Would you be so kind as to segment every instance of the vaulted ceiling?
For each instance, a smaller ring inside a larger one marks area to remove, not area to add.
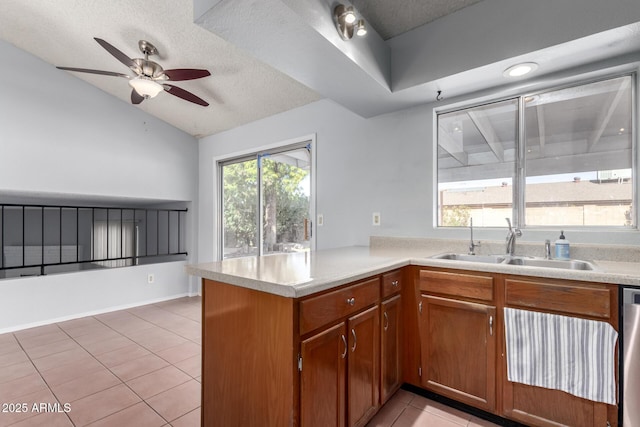
[[[160,54],[152,58],[166,69],[183,68],[201,68],[211,71],[211,77],[174,83],[209,102],[209,107],[202,107],[164,93],[143,102],[137,107],[196,137],[210,135],[328,97],[365,118],[434,100],[437,90],[441,90],[449,97],[503,84],[502,69],[515,59],[529,56],[541,63],[544,72],[552,72],[639,49],[640,31],[631,16],[623,29],[603,33],[596,38],[578,31],[558,47],[541,35],[538,42],[512,49],[497,48],[493,58],[475,58],[472,52],[463,52],[459,46],[474,48],[475,40],[491,40],[483,30],[478,34],[459,32],[468,21],[477,29],[485,22],[491,26],[492,11],[505,9],[499,0],[352,0],[354,7],[367,24],[370,32],[365,38],[344,42],[335,30],[332,12],[336,3],[328,0],[140,0],[125,2],[106,0],[3,0],[0,4],[0,39],[39,57],[52,72],[69,73],[130,104],[131,89],[124,78],[56,70],[54,66],[76,67],[132,74],[130,70],[94,41],[94,37],[102,38],[131,58],[143,57],[138,48],[138,40],[147,40],[157,47]],[[425,57],[446,48],[451,51],[446,61],[439,57],[428,58],[428,71]],[[615,23],[601,29],[613,28]]]

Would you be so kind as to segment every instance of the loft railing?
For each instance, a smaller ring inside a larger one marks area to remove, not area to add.
[[[46,274],[48,268],[65,269],[57,266],[69,266],[78,265],[84,268],[112,267],[169,261],[188,254],[185,248],[186,209],[171,209],[73,206],[20,204],[0,204],[0,277],[5,277],[9,270],[25,269],[27,273],[22,275]]]

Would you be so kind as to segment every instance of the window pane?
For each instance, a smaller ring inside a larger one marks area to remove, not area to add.
[[[224,165],[222,169],[222,186],[223,258],[237,257],[258,254],[258,235],[257,222],[258,186],[257,159]]]
[[[280,252],[288,252],[309,250],[309,231],[308,227],[310,195],[310,154],[306,148],[302,148],[277,154],[262,158],[263,238],[264,254]]]
[[[474,226],[484,227],[491,226],[506,226],[505,217],[511,218],[513,205],[513,184],[515,176],[516,143],[517,135],[517,100],[509,100],[438,115],[438,226],[468,226],[470,217],[474,219]]]
[[[624,226],[632,226],[632,139],[631,130],[632,90],[631,77],[626,76],[618,78],[541,94],[525,98],[526,154],[525,221],[527,225]]]

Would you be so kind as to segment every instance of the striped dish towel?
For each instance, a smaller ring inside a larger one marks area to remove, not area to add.
[[[582,398],[614,405],[616,404],[615,363],[615,345],[618,334],[609,323],[558,315],[508,308],[504,308],[507,360],[508,380],[535,386],[561,390]]]

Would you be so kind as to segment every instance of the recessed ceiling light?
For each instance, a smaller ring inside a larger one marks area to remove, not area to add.
[[[506,77],[518,77],[523,76],[529,73],[535,71],[538,67],[538,63],[528,62],[526,63],[522,63],[514,65],[506,69],[502,74]]]

